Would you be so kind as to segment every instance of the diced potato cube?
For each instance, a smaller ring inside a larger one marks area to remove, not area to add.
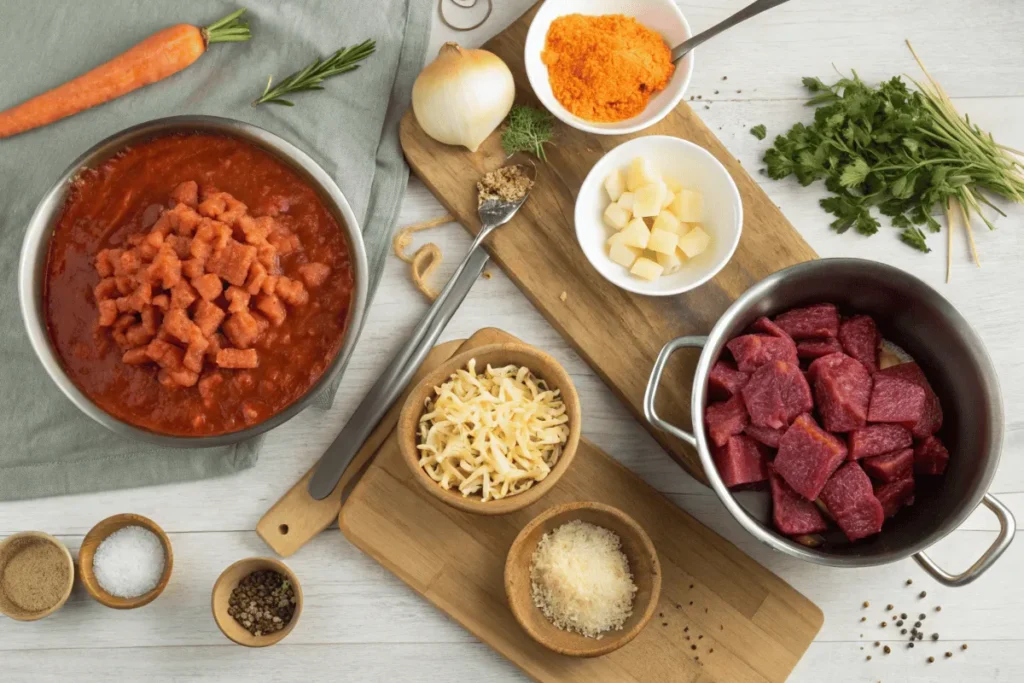
[[[670,254],[676,250],[679,238],[675,233],[664,230],[656,229],[652,229],[649,240],[647,245],[647,249],[659,253]]]
[[[675,178],[671,176],[667,175],[663,175],[662,180],[666,185],[667,188],[674,194],[679,194],[683,187],[681,183]]]
[[[650,161],[642,157],[637,157],[631,163],[628,170],[626,182],[626,190],[634,192],[643,186],[660,180],[660,176],[654,168]]]
[[[638,218],[633,218],[622,231],[621,243],[625,245],[640,249],[646,249],[650,236],[650,231],[642,219]]]
[[[664,268],[660,264],[645,257],[640,257],[634,263],[630,270],[630,273],[645,280],[651,281],[655,280],[662,275]]]
[[[658,215],[653,223],[652,230],[663,230],[680,236],[685,233],[680,229],[681,223],[672,213],[663,210]]]
[[[710,242],[710,235],[698,226],[679,238],[678,248],[689,258],[693,258],[704,252],[707,248]]]
[[[633,209],[635,194],[632,192],[623,192],[620,196],[616,203],[625,210],[631,214]]]
[[[613,239],[622,233],[619,233],[609,240],[609,257],[613,262],[626,268],[630,268],[633,264],[640,254],[640,250],[623,244],[621,239]]]
[[[618,230],[623,229],[629,221],[631,214],[616,203],[610,203],[604,211],[604,220],[606,224]]]
[[[625,181],[623,172],[619,169],[615,169],[608,177],[605,181],[604,186],[612,202],[616,202],[625,190]]]
[[[659,181],[642,186],[636,190],[634,199],[633,214],[636,217],[654,217],[658,215],[662,209],[665,193],[667,190],[664,184]]]
[[[677,194],[670,208],[670,209],[682,222],[700,222],[702,219],[703,207],[703,200],[702,195],[698,192],[684,189]]]
[[[665,274],[670,274],[676,272],[681,268],[686,257],[679,249],[674,249],[671,254],[657,253],[656,258],[657,262],[665,269]]]
[[[671,190],[666,189],[664,200],[661,208],[664,210],[668,208],[672,203],[674,201],[675,195]]]

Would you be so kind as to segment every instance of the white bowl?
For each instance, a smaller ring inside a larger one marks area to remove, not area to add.
[[[694,289],[714,277],[730,260],[739,242],[743,220],[742,202],[737,187],[730,174],[714,156],[702,147],[681,138],[654,135],[635,138],[612,149],[595,164],[583,182],[575,204],[575,229],[580,246],[590,262],[604,278],[623,289],[640,294],[655,296],[675,295]],[[677,179],[684,187],[701,191],[704,201],[704,228],[712,238],[707,251],[683,264],[679,271],[652,281],[645,281],[630,274],[627,269],[611,261],[608,255],[606,241],[615,231],[603,222],[603,213],[610,201],[603,183],[614,169],[625,169],[636,156],[649,159],[657,171]]]
[[[556,18],[569,14],[597,15],[618,14],[634,17],[639,23],[660,33],[670,48],[682,43],[692,35],[689,25],[674,0],[547,0],[534,17],[528,32],[525,45],[525,66],[530,84],[539,100],[552,114],[565,123],[577,129],[596,134],[615,135],[637,132],[657,123],[676,107],[683,97],[692,75],[694,55],[693,50],[676,65],[676,69],[666,88],[653,96],[642,113],[629,119],[612,123],[604,123],[589,121],[573,115],[558,102],[551,90],[547,66],[540,60],[550,25]]]

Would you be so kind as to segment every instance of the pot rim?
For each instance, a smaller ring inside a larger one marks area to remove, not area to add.
[[[159,445],[180,448],[205,448],[233,444],[260,435],[289,420],[310,404],[342,371],[355,348],[365,316],[368,292],[368,263],[358,219],[344,194],[323,168],[306,153],[281,137],[258,126],[230,118],[204,115],[181,115],[150,120],[119,131],[93,145],[73,161],[44,194],[28,222],[19,257],[18,285],[21,316],[35,354],[54,383],[82,412],[113,432]],[[331,363],[321,376],[300,398],[260,423],[234,432],[208,436],[181,436],[150,431],[116,418],[99,407],[70,380],[51,344],[42,309],[42,297],[46,257],[52,232],[66,197],[67,188],[78,173],[106,160],[130,144],[175,132],[204,132],[235,137],[264,150],[299,173],[339,219],[350,249],[354,285],[343,342]]]
[[[950,319],[978,354],[979,364],[983,365],[995,387],[993,413],[1001,420],[1005,413],[994,365],[979,336],[952,304],[926,283],[910,273],[881,262],[855,258],[825,258],[795,264],[770,275],[754,285],[733,302],[715,324],[705,342],[695,371],[691,395],[691,416],[697,452],[712,488],[733,517],[757,540],[790,556],[817,564],[838,567],[866,567],[883,565],[910,557],[932,546],[961,525],[981,502],[988,491],[997,470],[1002,448],[1003,432],[998,429],[993,430],[992,461],[987,467],[969,501],[939,529],[899,549],[868,555],[837,555],[808,548],[762,526],[737,502],[718,474],[705,433],[703,417],[707,381],[713,358],[725,343],[725,332],[740,314],[754,302],[760,300],[780,282],[796,273],[807,271],[826,271],[838,265],[855,265],[859,268],[875,268],[888,278],[904,280],[929,292],[933,304],[942,315]]]

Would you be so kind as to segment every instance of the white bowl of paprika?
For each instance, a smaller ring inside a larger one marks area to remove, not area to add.
[[[527,35],[525,46],[525,67],[530,84],[541,103],[555,116],[569,126],[594,134],[617,135],[637,132],[657,123],[676,107],[684,95],[693,71],[694,55],[692,51],[674,66],[669,62],[671,48],[691,37],[691,29],[674,0],[547,0],[536,13]]]

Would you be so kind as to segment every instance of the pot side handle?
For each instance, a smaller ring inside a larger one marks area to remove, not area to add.
[[[693,434],[667,422],[658,416],[655,409],[655,401],[657,390],[666,365],[671,355],[680,348],[703,348],[707,340],[707,336],[688,336],[675,339],[664,346],[654,364],[648,384],[645,391],[643,404],[644,414],[647,420],[656,427],[671,434],[695,447],[697,443]]]
[[[1009,546],[1014,537],[1016,527],[1014,517],[1008,508],[992,495],[986,493],[981,502],[995,514],[1000,524],[1000,531],[994,542],[974,564],[962,573],[957,575],[950,574],[938,566],[923,552],[917,553],[912,556],[925,571],[941,584],[952,587],[959,587],[967,585],[979,577],[990,568]]]

